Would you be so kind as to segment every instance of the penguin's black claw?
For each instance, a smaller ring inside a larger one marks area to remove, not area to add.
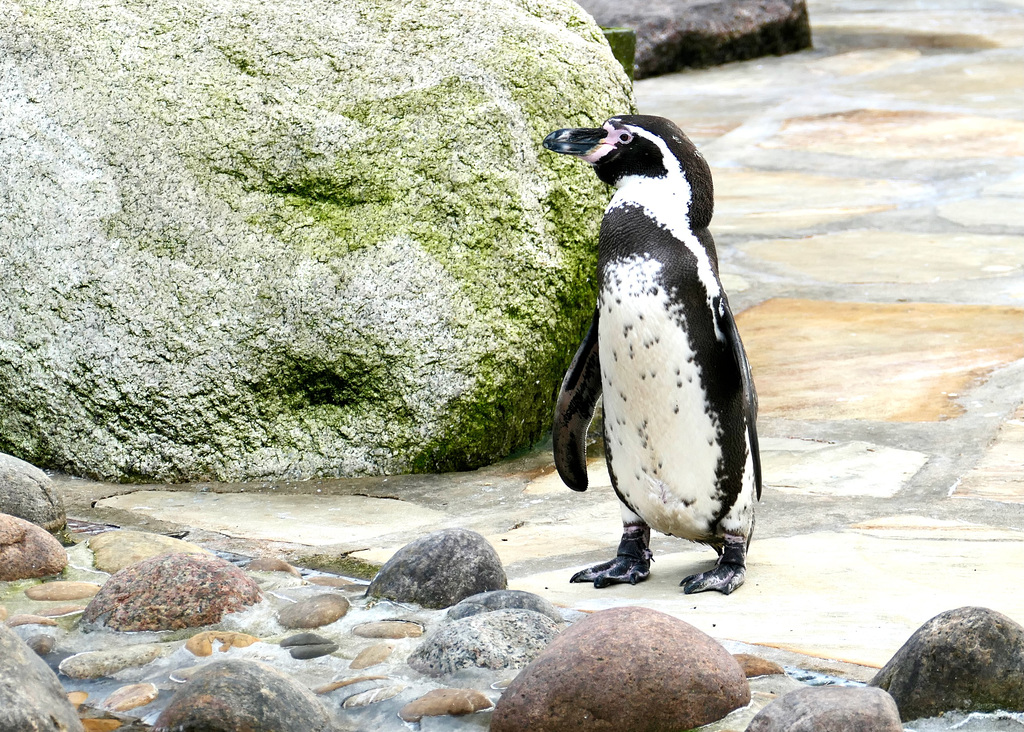
[[[595,588],[601,589],[612,584],[630,583],[634,585],[645,580],[649,577],[649,561],[643,560],[639,561],[632,557],[622,556],[616,556],[614,559],[585,569],[572,576],[570,583],[593,582]]]
[[[689,576],[680,583],[685,594],[691,594],[713,590],[728,595],[743,584],[745,577],[745,566],[731,563],[721,562],[713,569],[707,572]]]
[[[624,528],[616,557],[609,561],[585,569],[577,573],[570,579],[571,583],[593,582],[595,587],[600,589],[612,584],[628,583],[634,585],[649,578],[652,555],[649,548],[650,538],[650,527],[645,524],[626,524]]]

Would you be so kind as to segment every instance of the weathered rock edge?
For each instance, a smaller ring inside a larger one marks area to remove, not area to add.
[[[44,467],[119,481],[226,480],[460,470],[491,462],[538,439],[549,423],[555,392],[593,308],[597,228],[609,194],[585,166],[543,150],[539,142],[554,128],[595,124],[633,107],[629,82],[592,19],[570,0],[385,1],[284,0],[270,4],[179,2],[77,4],[33,0],[0,6],[0,302],[0,449]]]
[[[580,4],[604,27],[619,26],[634,29],[637,33],[634,78],[641,79],[673,72],[685,68],[698,68],[770,55],[781,55],[811,47],[811,32],[805,0],[718,0],[712,3],[701,0],[659,0],[631,3],[620,0],[581,0]]]

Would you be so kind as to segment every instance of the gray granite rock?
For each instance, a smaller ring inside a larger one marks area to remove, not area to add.
[[[65,527],[67,522],[62,497],[50,478],[43,471],[27,462],[0,452],[0,513],[12,515],[34,523],[52,533],[59,531]]]
[[[865,732],[902,732],[903,728],[897,707],[892,697],[880,689],[833,686],[801,688],[776,699],[758,712],[747,727],[746,732]]]
[[[902,719],[906,721],[935,716],[951,711],[1024,711],[1024,627],[1005,615],[983,607],[963,607],[939,614],[920,627],[869,683],[885,690],[895,699]]]
[[[591,18],[570,0],[507,3],[497,0],[378,2],[374,0],[283,0],[260,4],[166,0],[72,4],[46,0],[28,7],[0,4],[0,270],[0,314],[1,448],[43,465],[115,480],[223,480],[455,470],[486,464],[536,440],[549,425],[556,387],[592,311],[597,227],[610,194],[588,169],[542,149],[543,136],[560,126],[591,126],[633,107],[629,81]]]
[[[154,732],[207,732],[211,730],[250,730],[254,732],[293,730],[307,732],[326,732],[333,729],[329,715],[323,705],[308,689],[279,671],[261,662],[239,660],[214,661],[194,675],[175,695],[155,722]]]
[[[404,546],[381,568],[367,589],[367,596],[417,604],[430,608],[446,608],[472,595],[487,591],[507,589],[507,579],[499,558],[493,547],[479,533],[463,529],[445,529],[427,535]]]
[[[444,676],[466,668],[504,669],[525,667],[554,639],[560,630],[560,625],[542,613],[521,609],[505,609],[470,616],[447,622],[428,635],[410,656],[407,663],[415,669],[432,676]]]
[[[689,67],[701,67],[773,54],[778,55],[811,47],[811,32],[805,0],[581,0],[580,4],[603,26],[631,28],[636,31],[635,78],[639,79],[668,73]]]
[[[42,659],[12,631],[0,623],[0,730],[46,732],[83,732],[84,728],[57,677]]]
[[[517,590],[494,590],[473,595],[462,600],[448,610],[446,616],[450,621],[481,613],[504,609],[525,609],[534,611],[545,615],[556,622],[562,622],[562,616],[552,603],[536,594]]]

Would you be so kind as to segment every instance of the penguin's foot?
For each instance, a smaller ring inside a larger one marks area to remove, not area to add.
[[[647,579],[650,573],[649,569],[652,556],[649,547],[650,529],[646,524],[625,526],[616,557],[609,561],[585,569],[577,573],[569,580],[573,583],[592,582],[598,590],[611,584],[627,583],[636,584]]]
[[[725,546],[718,561],[713,569],[706,572],[688,576],[680,583],[685,594],[691,594],[713,590],[721,592],[728,595],[743,584],[745,577],[745,554],[747,539],[739,536],[725,535]]]

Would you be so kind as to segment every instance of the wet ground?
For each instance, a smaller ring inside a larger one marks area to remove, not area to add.
[[[759,388],[765,483],[745,586],[732,595],[682,595],[679,579],[712,564],[713,552],[667,537],[655,538],[651,580],[643,584],[602,589],[567,583],[574,570],[612,555],[622,527],[600,455],[591,461],[591,491],[573,494],[555,476],[547,447],[474,473],[351,480],[164,487],[157,491],[63,479],[70,517],[179,534],[212,548],[314,564],[328,554],[379,564],[411,539],[435,528],[461,526],[482,532],[503,556],[512,588],[534,591],[561,605],[590,610],[621,604],[645,605],[676,615],[721,640],[773,648],[783,662],[868,679],[922,623],[942,611],[965,605],[985,605],[1024,623],[1024,309],[1024,1],[811,0],[815,51],[645,80],[635,87],[641,112],[669,116],[691,135],[713,167],[717,194],[713,228],[724,278]]]

